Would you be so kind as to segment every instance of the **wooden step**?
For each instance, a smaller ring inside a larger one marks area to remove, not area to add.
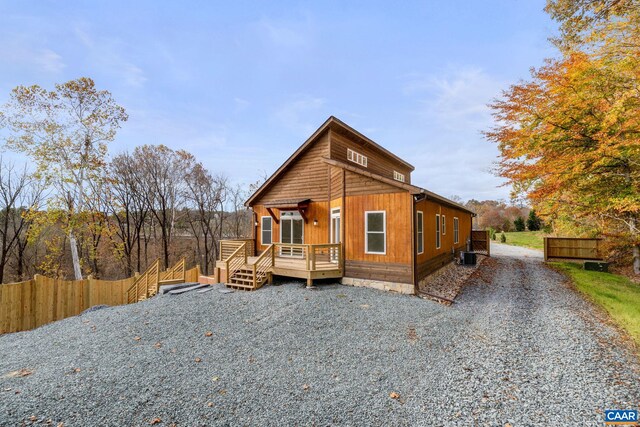
[[[227,287],[235,290],[246,291],[251,291],[256,290],[252,287],[254,286],[248,286],[231,283],[227,283],[226,285]]]
[[[238,283],[230,282],[225,284],[228,287],[235,287],[245,289],[253,289],[253,284],[249,285],[241,283]]]
[[[230,281],[233,282],[240,282],[249,283],[253,284],[253,278],[247,278],[235,277],[236,276],[232,277]]]
[[[237,276],[251,278],[253,277],[253,273],[241,273],[237,272],[233,274],[232,277],[239,277]]]
[[[161,285],[168,285],[184,283],[184,279],[183,278],[179,278],[177,279],[172,279],[160,280],[159,283]]]

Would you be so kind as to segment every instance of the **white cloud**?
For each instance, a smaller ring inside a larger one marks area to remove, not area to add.
[[[488,105],[500,92],[506,86],[506,82],[498,81],[478,67],[450,67],[439,74],[414,74],[407,76],[402,91],[413,107],[410,113],[414,120],[418,122],[416,134],[412,136],[413,142],[411,161],[416,167],[414,174],[415,183],[445,195],[457,194],[465,199],[474,198],[508,198],[508,188],[499,187],[504,181],[492,173],[493,164],[497,159],[498,151],[495,145],[485,140],[480,131],[490,128],[493,119]]]
[[[233,101],[234,101],[235,107],[235,111],[238,112],[246,110],[251,104],[248,100],[239,97],[235,97]]]
[[[132,87],[142,87],[147,80],[144,70],[126,57],[127,45],[117,38],[93,37],[88,29],[78,26],[73,29],[78,41],[85,47],[87,55],[92,63],[98,64],[102,70],[106,70],[118,77],[126,85]]]
[[[500,90],[505,87],[505,83],[494,79],[479,68],[451,68],[442,75],[412,75],[403,90],[406,95],[419,97],[423,108],[419,110],[418,114],[431,119],[435,119],[441,124],[445,125],[451,129],[459,129],[460,127],[477,129],[485,129],[491,122],[490,110],[487,104],[495,97],[500,94]]]
[[[66,66],[61,55],[51,49],[45,48],[36,48],[27,43],[17,42],[9,43],[0,44],[0,54],[1,62],[14,65],[34,67],[45,72],[58,73],[62,71]]]
[[[257,22],[256,27],[261,35],[264,35],[272,44],[283,47],[298,47],[306,45],[308,42],[306,31],[308,27],[303,20],[296,23],[291,23],[279,22],[268,18],[264,17]]]
[[[282,125],[291,130],[297,131],[306,134],[310,134],[319,124],[312,121],[318,115],[311,113],[316,113],[326,105],[325,99],[308,95],[298,95],[292,100],[277,108],[274,114],[275,119]]]

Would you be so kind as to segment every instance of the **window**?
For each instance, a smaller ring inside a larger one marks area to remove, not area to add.
[[[446,219],[445,215],[442,215],[442,235],[446,235]]]
[[[269,215],[261,218],[262,227],[261,234],[261,245],[268,245],[272,244],[272,219]]]
[[[365,253],[370,254],[386,254],[386,211],[367,211],[365,214]]]
[[[440,215],[436,213],[436,249],[439,249],[441,246],[441,226]]]
[[[459,242],[459,219],[456,217],[455,216],[453,220],[454,238],[454,244],[458,244]]]
[[[394,170],[394,179],[401,182],[405,182],[405,178],[404,174],[402,174]]]
[[[423,211],[417,211],[416,221],[417,243],[417,253],[421,255],[424,251],[424,232]]]
[[[367,167],[367,157],[350,149],[347,149],[347,156],[348,160],[361,165],[365,167]]]

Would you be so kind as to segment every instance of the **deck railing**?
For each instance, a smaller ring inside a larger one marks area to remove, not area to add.
[[[247,259],[246,242],[242,242],[232,254],[224,261],[225,267],[227,274],[227,280],[231,278],[235,272],[239,270],[247,263]]]
[[[266,250],[259,256],[253,264],[253,284],[254,288],[262,284],[267,277],[271,272],[272,267],[275,265],[275,247],[273,244],[268,246]]]
[[[277,267],[279,262],[284,263],[288,260],[302,260],[306,271],[337,270],[344,271],[344,260],[343,247],[341,243],[314,244],[296,244],[274,243],[266,248],[258,258],[251,263],[256,265],[256,272],[273,267]],[[225,268],[229,277],[245,264],[253,249],[253,241],[245,239],[225,240],[220,241],[222,267]],[[267,262],[270,256],[271,261]],[[269,256],[264,254],[269,252]]]
[[[246,256],[254,256],[254,243],[253,239],[234,239],[232,240],[222,240],[218,243],[220,244],[219,259],[220,261],[224,261],[228,259],[237,249],[239,247],[244,244]]]
[[[131,287],[127,291],[127,297],[128,303],[133,303],[154,295],[157,291],[159,279],[160,260],[158,258],[142,275],[137,277]]]
[[[343,271],[343,263],[342,244],[338,243],[326,244],[285,244],[277,243],[273,245],[277,248],[280,258],[305,259],[306,271],[334,270],[338,269]],[[277,266],[277,259],[275,263]]]
[[[161,282],[171,282],[180,281],[185,282],[185,264],[187,258],[183,257],[171,268],[161,273],[159,280]]]

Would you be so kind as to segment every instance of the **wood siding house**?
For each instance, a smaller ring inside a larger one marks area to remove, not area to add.
[[[245,277],[246,285],[255,285],[271,274],[308,278],[309,284],[315,278],[330,277],[341,278],[343,284],[367,286],[413,294],[420,280],[454,258],[457,252],[464,249],[470,238],[473,212],[452,201],[412,184],[413,166],[333,116],[317,129],[247,201],[246,206],[254,212],[254,232],[250,250],[245,249],[243,267],[238,260],[234,269],[223,262],[227,281],[231,281],[228,273]],[[265,273],[261,279],[251,278],[251,263],[266,262],[254,257],[261,254],[261,259],[271,258],[271,268],[262,268]]]

